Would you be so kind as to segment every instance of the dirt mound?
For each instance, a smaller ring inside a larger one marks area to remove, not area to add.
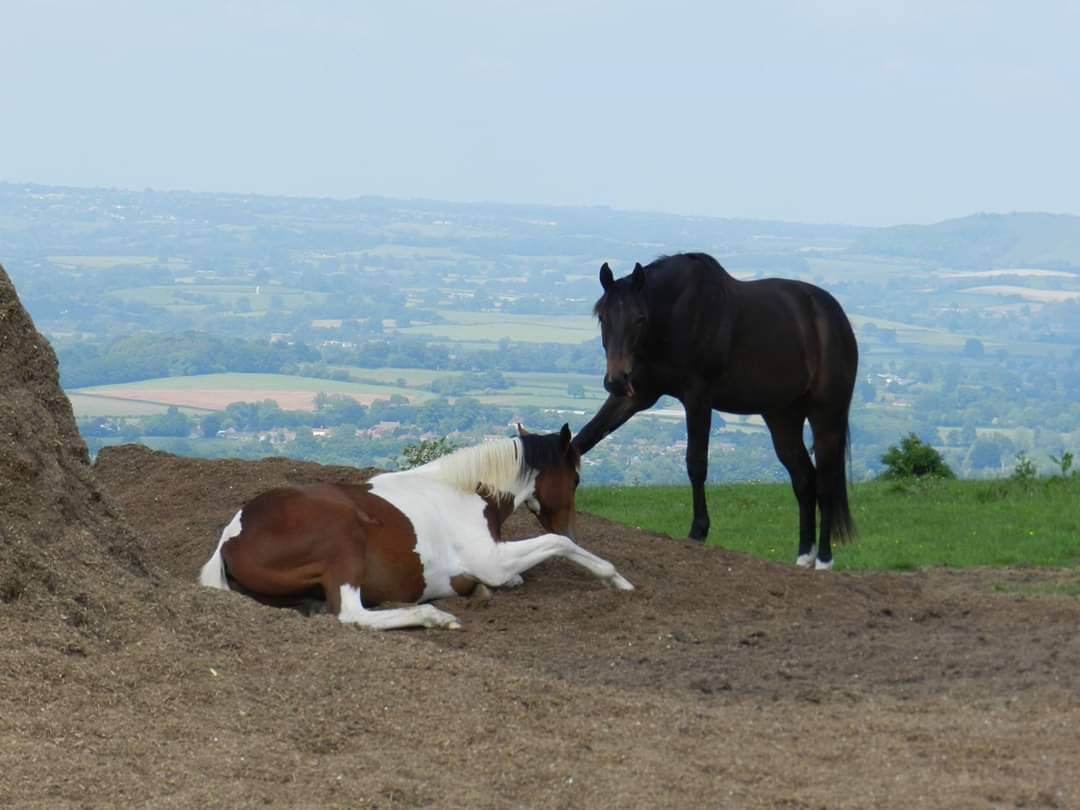
[[[124,633],[124,627],[147,609],[147,596],[160,584],[146,564],[142,546],[101,493],[93,479],[86,446],[79,436],[70,403],[59,386],[56,356],[46,339],[36,330],[5,271],[0,266],[0,539],[0,597],[7,617],[27,619],[47,613],[61,628],[49,631],[66,644],[78,635],[102,638]]]
[[[265,490],[281,485],[313,483],[319,481],[364,482],[375,470],[332,466],[279,458],[269,458],[255,462],[235,460],[206,460],[181,457],[149,449],[140,444],[102,448],[95,463],[95,475],[101,486],[121,508],[129,524],[151,540],[153,560],[182,581],[194,582],[199,569],[214,549],[222,529],[243,504]]]

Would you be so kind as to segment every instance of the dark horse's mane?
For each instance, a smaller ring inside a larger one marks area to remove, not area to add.
[[[710,296],[712,304],[719,304],[726,292],[726,285],[735,280],[717,260],[706,253],[692,252],[690,253],[660,254],[647,265],[641,268],[645,271],[658,270],[668,273],[681,269],[699,268],[707,274],[698,273],[694,274],[694,282],[702,288]],[[595,303],[592,311],[593,317],[599,317],[604,314],[604,306],[609,297],[604,293]]]

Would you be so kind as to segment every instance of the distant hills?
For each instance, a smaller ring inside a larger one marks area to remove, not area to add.
[[[70,253],[167,255],[176,251],[209,257],[266,255],[277,250],[352,251],[403,240],[422,247],[454,244],[463,254],[491,258],[501,255],[574,257],[589,267],[601,257],[629,263],[680,250],[703,250],[743,268],[768,273],[798,273],[805,257],[832,253],[895,258],[966,270],[1030,267],[1080,271],[1080,216],[1040,213],[978,214],[928,225],[905,225],[880,228],[675,215],[597,207],[460,203],[368,197],[345,199],[161,191],[56,187],[0,182],[0,254],[9,260]]]
[[[1080,216],[1040,213],[988,214],[982,213],[925,226],[907,225],[861,231],[853,240],[848,252],[865,255],[882,255],[922,260],[948,267],[971,269],[985,269],[1029,267],[1080,270]]]

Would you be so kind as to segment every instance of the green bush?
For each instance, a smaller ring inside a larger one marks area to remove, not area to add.
[[[1060,457],[1052,455],[1050,455],[1050,459],[1059,469],[1061,478],[1067,478],[1076,473],[1070,471],[1073,465],[1074,457],[1071,451],[1063,451]]]
[[[956,476],[938,451],[930,445],[924,443],[914,433],[910,433],[901,440],[899,447],[892,444],[879,460],[887,467],[881,477],[887,479],[899,479],[929,477],[952,479]]]
[[[1016,456],[1016,460],[1013,471],[1010,477],[1014,480],[1022,482],[1030,482],[1038,479],[1038,471],[1035,464],[1031,459],[1027,457],[1025,451],[1019,451]]]
[[[414,444],[406,445],[402,450],[402,454],[398,459],[398,467],[402,470],[410,469],[421,466],[450,453],[459,448],[455,444],[445,437],[437,439],[421,440]]]

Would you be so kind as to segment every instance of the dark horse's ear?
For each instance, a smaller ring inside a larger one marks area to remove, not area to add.
[[[529,435],[529,431],[526,430],[520,422],[516,424],[519,436],[524,436]]]
[[[632,280],[635,287],[639,289],[644,288],[645,274],[644,269],[640,263],[636,263],[632,275]]]
[[[606,292],[614,282],[613,274],[607,262],[605,262],[602,266],[600,271],[599,278],[603,288]]]
[[[565,453],[570,446],[572,437],[570,428],[567,422],[563,424],[560,433],[560,445],[563,452]]]

